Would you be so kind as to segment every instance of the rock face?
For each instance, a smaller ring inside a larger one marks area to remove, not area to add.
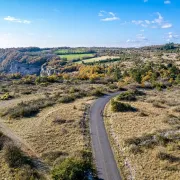
[[[23,75],[26,75],[30,74],[30,75],[34,74],[38,75],[42,73],[42,74],[46,75],[50,75],[55,73],[55,71],[50,67],[46,68],[46,63],[55,59],[58,57],[50,52],[51,51],[46,52],[36,48],[23,48],[19,49],[13,48],[11,49],[0,49],[0,73],[4,73],[9,74],[19,73]]]
[[[15,61],[11,63],[9,68],[7,69],[7,73],[10,74],[19,73],[23,75],[24,75],[31,74],[29,75],[35,74],[39,75],[41,70],[41,66],[34,65],[32,64],[33,65],[30,64],[20,63],[16,61]]]
[[[51,68],[53,67],[47,66],[46,62],[45,64],[44,64],[41,66],[41,70],[40,75],[43,76],[49,76],[54,74],[58,74],[60,72],[58,70]]]

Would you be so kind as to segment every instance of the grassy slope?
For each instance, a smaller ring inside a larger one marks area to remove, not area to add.
[[[0,118],[5,124],[31,147],[33,148],[31,149],[43,158],[50,166],[55,164],[60,160],[57,160],[66,156],[71,156],[75,155],[82,150],[85,149],[85,143],[87,143],[82,133],[82,127],[80,127],[80,121],[83,117],[85,105],[86,104],[91,101],[92,97],[86,97],[67,104],[58,104],[44,109],[36,116],[28,118],[23,118],[16,120],[13,119],[9,120],[6,117]],[[21,92],[19,92],[20,97],[11,100],[5,101],[0,101],[0,112],[13,107],[22,101],[28,101],[33,100],[40,97],[44,97],[47,93],[51,94],[60,93],[61,95],[67,93],[67,89],[71,89],[71,85],[67,85],[63,84],[52,84],[46,87],[39,87],[39,90],[35,93],[31,95],[21,95],[20,96]],[[4,172],[7,172],[10,170],[3,160],[0,163],[0,177],[10,178],[10,175]],[[76,88],[80,88],[84,90],[91,87],[84,84],[77,86],[76,84]],[[16,85],[16,88],[22,90],[24,85]],[[96,87],[100,85],[92,85]]]
[[[95,55],[93,54],[89,53],[91,54],[74,54],[62,55],[58,55],[62,58],[67,58],[67,60],[71,60],[80,58],[81,59],[84,57],[92,57]]]
[[[129,138],[142,137],[146,134],[153,133],[160,130],[173,129],[174,132],[177,129],[164,121],[171,114],[180,117],[180,113],[174,111],[175,107],[179,107],[180,101],[174,98],[179,94],[179,89],[177,90],[167,91],[163,93],[152,92],[148,93],[147,97],[144,101],[140,100],[136,102],[129,103],[140,110],[138,112],[118,113],[112,113],[111,110],[110,103],[106,108],[106,117],[111,117],[106,119],[106,126],[110,136],[111,141],[115,152],[116,158],[124,176],[130,176],[136,179],[179,179],[180,175],[179,171],[180,163],[179,159],[180,157],[180,152],[177,143],[170,143],[166,146],[156,146],[153,148],[145,148],[142,153],[133,154],[125,144],[125,141]],[[176,157],[176,161],[170,162],[167,160],[160,160],[157,156],[159,152],[164,152],[168,154],[172,155]],[[153,103],[165,103],[161,108],[153,105]],[[162,102],[163,99],[167,102]],[[147,115],[145,117],[144,113]]]
[[[111,59],[111,60],[119,58],[118,56],[103,56],[101,57],[91,58],[86,60],[82,60],[86,63],[95,62],[104,60]],[[82,63],[81,61],[80,63]]]

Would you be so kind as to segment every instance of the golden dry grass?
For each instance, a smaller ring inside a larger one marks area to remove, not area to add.
[[[105,113],[106,117],[105,122],[113,147],[118,164],[121,170],[125,180],[130,178],[146,180],[147,179],[180,179],[180,152],[179,147],[180,143],[170,143],[166,146],[156,146],[153,148],[144,148],[142,152],[135,154],[131,152],[125,142],[127,139],[137,137],[142,137],[146,134],[156,133],[157,131],[162,130],[172,129],[174,131],[178,131],[172,127],[172,126],[165,122],[165,120],[168,116],[173,114],[175,116],[180,117],[180,112],[174,112],[172,109],[180,105],[180,99],[177,98],[180,92],[178,88],[170,91],[160,92],[155,91],[151,91],[147,92],[147,96],[136,102],[126,102],[139,110],[136,112],[116,113],[112,113],[110,103],[106,107]],[[170,162],[166,160],[160,160],[157,156],[159,152],[163,152],[175,156],[177,159],[177,161]],[[163,107],[159,108],[153,105],[154,101],[158,102]]]
[[[28,118],[12,119],[10,120],[5,117],[0,118],[0,121],[4,123],[14,133],[23,140],[24,143],[30,147],[33,152],[39,157],[43,160],[51,167],[60,161],[58,160],[65,156],[71,156],[78,155],[79,152],[87,148],[85,146],[87,139],[85,139],[80,126],[80,121],[83,117],[85,106],[93,101],[93,97],[84,97],[86,98],[79,99],[71,103],[66,104],[62,104],[58,103],[51,107],[43,109],[35,116]],[[2,112],[17,105],[19,103],[23,101],[28,101],[38,99],[42,97],[46,97],[46,95],[44,94],[55,95],[56,93],[60,93],[60,95],[66,95],[72,87],[81,89],[85,90],[89,93],[89,89],[100,87],[100,85],[89,85],[83,84],[74,86],[74,85],[57,84],[53,84],[46,87],[41,87],[35,94],[27,95],[23,95],[17,98],[11,100],[5,101],[0,101],[0,112]],[[0,177],[3,177],[3,179],[11,179],[10,170],[3,159],[0,163]],[[3,151],[0,151],[0,157],[3,156]],[[12,172],[12,176],[14,175]]]
[[[11,171],[8,167],[8,165],[5,161],[3,157],[3,152],[0,152],[0,179],[5,180],[14,180],[13,176],[14,176],[13,172],[11,172]]]
[[[79,100],[73,103],[67,104],[60,104],[53,107],[47,108],[43,110],[39,113],[37,117],[22,119],[14,121],[13,120],[9,123],[9,127],[21,137],[27,141],[33,147],[36,152],[42,154],[51,151],[63,151],[71,153],[71,151],[77,150],[83,148],[83,142],[78,123],[81,118],[82,118],[84,103],[88,100],[86,99],[82,100]],[[66,120],[66,123],[59,124],[54,122],[52,122],[57,119],[62,120]],[[75,105],[77,109],[73,109]]]

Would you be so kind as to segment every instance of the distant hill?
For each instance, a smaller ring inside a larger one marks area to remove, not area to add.
[[[152,51],[169,52],[180,52],[180,44],[169,43],[165,45],[148,46],[139,48],[120,48],[114,47],[110,48],[106,47],[90,47],[92,48],[82,47],[72,48],[68,47],[46,48],[31,47],[23,48],[14,48],[0,49],[0,73],[10,74],[19,73],[23,75],[30,74],[34,74],[38,75],[41,73],[48,75],[59,72],[70,71],[76,69],[74,62],[80,61],[77,59],[69,60],[62,55],[76,55],[80,54],[82,55],[86,53],[94,53],[95,57],[107,56],[111,56],[124,57],[128,54],[132,54],[136,55],[140,53]]]

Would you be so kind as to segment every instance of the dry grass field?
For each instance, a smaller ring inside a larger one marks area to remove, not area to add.
[[[125,102],[138,110],[135,112],[121,112],[115,113],[111,111],[111,106],[110,102],[106,107],[105,112],[105,123],[108,131],[118,164],[121,169],[121,173],[124,177],[124,179],[163,179],[172,179],[176,180],[180,179],[180,133],[179,129],[180,125],[180,94],[179,87],[175,87],[175,88],[161,92],[155,90],[151,90],[147,91],[145,96],[138,97],[137,101],[131,102]]]
[[[85,63],[89,63],[98,62],[109,59],[111,60],[120,58],[117,56],[100,56],[102,57],[97,57],[88,59],[84,59],[83,61]],[[80,64],[83,62],[81,60],[81,62],[77,62]]]
[[[0,119],[0,126],[2,122],[11,132],[13,134],[22,140],[24,144],[30,147],[31,151],[51,169],[66,157],[74,157],[79,156],[82,151],[87,149],[88,140],[86,136],[82,125],[82,121],[86,115],[86,107],[93,101],[95,97],[88,95],[87,97],[83,97],[71,102],[67,103],[61,103],[59,102],[49,107],[46,107],[40,110],[40,112],[35,115],[28,117],[10,118],[7,116],[2,116]],[[83,89],[89,93],[95,89],[103,86],[98,85],[88,85],[84,84],[76,85],[55,84],[45,87],[41,87],[33,94],[23,95],[19,92],[17,98],[12,99],[4,101],[0,101],[0,110],[1,114],[9,110],[9,109],[16,108],[19,103],[24,102],[36,102],[40,98],[48,98],[52,96],[61,97],[65,96],[69,93]],[[4,159],[4,155],[3,149],[0,153],[1,160],[0,165],[0,176],[3,179],[15,179],[16,172],[14,172],[14,169],[9,168],[7,164]],[[16,87],[22,89],[22,85],[21,87]]]

